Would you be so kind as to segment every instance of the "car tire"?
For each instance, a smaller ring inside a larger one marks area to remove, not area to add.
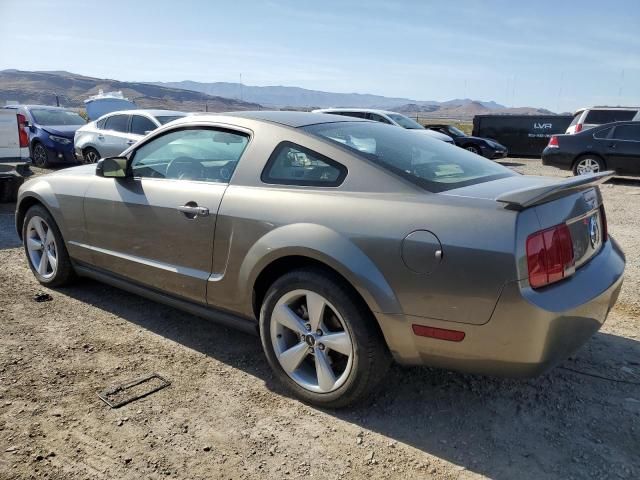
[[[480,151],[479,148],[473,145],[469,145],[465,147],[466,150],[470,152],[475,154],[480,155]]]
[[[75,275],[62,235],[56,223],[50,213],[41,205],[34,205],[28,209],[24,218],[22,229],[23,243],[29,266],[37,280],[43,285],[50,287],[58,287],[66,285],[74,279]],[[46,251],[46,260],[41,260]]]
[[[269,289],[262,305],[259,324],[262,345],[268,362],[278,378],[295,396],[308,403],[327,408],[340,408],[357,402],[368,397],[380,383],[390,364],[391,357],[375,319],[364,303],[354,295],[352,288],[336,275],[320,269],[301,269],[285,274],[273,283]],[[309,310],[323,314],[315,314]]]
[[[577,159],[574,163],[573,168],[573,172],[575,176],[591,173],[596,173],[601,172],[606,170],[606,166],[602,158],[598,156],[594,155],[583,155]]]
[[[99,153],[96,149],[91,147],[88,147],[83,150],[83,155],[84,163],[90,164],[95,163],[99,160],[100,160],[101,157]]]
[[[38,142],[34,142],[32,149],[32,161],[35,166],[42,168],[46,168],[50,166],[50,163],[47,151],[45,146]]]

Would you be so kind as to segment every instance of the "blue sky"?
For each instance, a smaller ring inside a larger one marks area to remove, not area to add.
[[[640,105],[640,1],[483,1],[311,1],[297,0],[246,1],[84,0],[0,0],[0,69],[65,70],[92,76],[141,81],[238,81],[240,74],[247,85],[288,85],[328,91],[370,93],[426,100],[445,100],[464,97],[495,101],[510,106],[538,106],[561,112],[594,104]]]

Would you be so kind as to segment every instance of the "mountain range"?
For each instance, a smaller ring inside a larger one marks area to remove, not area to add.
[[[84,106],[84,102],[89,96],[97,94],[101,91],[119,91],[142,108],[158,108],[189,111],[205,111],[253,110],[262,108],[258,104],[240,101],[235,99],[209,95],[199,92],[139,82],[128,82],[90,77],[63,71],[50,71],[46,72],[11,70],[1,70],[0,75],[0,107],[8,101],[28,104],[56,105],[56,95],[61,106],[80,108]]]
[[[548,110],[530,107],[508,108],[493,101],[483,101],[463,98],[440,102],[432,100],[416,100],[407,98],[355,93],[337,93],[286,86],[250,86],[237,83],[218,82],[208,83],[190,81],[174,82],[133,82],[96,78],[63,71],[37,71],[1,70],[0,75],[0,106],[9,101],[30,104],[56,105],[56,96],[61,106],[81,108],[85,99],[100,91],[119,91],[142,108],[162,108],[187,111],[209,111],[256,110],[268,108],[303,110],[331,107],[350,107],[386,109],[424,118],[470,120],[474,115],[495,113],[504,114],[553,114]]]

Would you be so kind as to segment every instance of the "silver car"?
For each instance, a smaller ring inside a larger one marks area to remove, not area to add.
[[[410,130],[419,134],[426,135],[450,144],[454,144],[453,138],[446,134],[426,128],[421,124],[406,116],[396,112],[375,109],[359,108],[329,108],[313,110],[313,113],[323,113],[371,120],[390,125],[393,125]]]
[[[520,175],[494,162],[439,141],[376,122],[302,112],[246,112],[233,114],[190,116],[158,129],[117,157],[39,177],[21,186],[15,219],[31,270],[43,286],[64,286],[76,276],[90,277],[222,323],[259,334],[266,357],[277,377],[302,400],[336,408],[366,397],[382,380],[391,359],[403,364],[427,365],[493,375],[528,376],[539,374],[573,353],[603,324],[621,289],[625,260],[619,245],[608,235],[599,184],[610,177],[607,172],[561,180]]]
[[[74,139],[75,154],[77,159],[86,163],[94,163],[101,158],[118,155],[135,143],[148,133],[167,123],[187,115],[183,112],[164,110],[129,110],[109,113],[92,122],[87,124],[76,131]]]

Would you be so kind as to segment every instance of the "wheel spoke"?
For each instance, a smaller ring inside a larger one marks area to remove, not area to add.
[[[51,228],[49,228],[46,234],[44,241],[45,246],[49,246],[54,240],[54,236],[53,232]]]
[[[322,391],[331,391],[336,381],[336,378],[332,370],[327,357],[323,351],[316,349],[315,356],[315,361],[318,383],[318,385]]]
[[[287,350],[281,353],[279,359],[281,364],[285,371],[289,373],[293,373],[308,354],[309,348],[307,344],[303,342],[300,342]]]
[[[47,271],[48,263],[48,256],[44,251],[40,258],[39,264],[37,269],[39,274],[43,276],[46,275]]]
[[[55,272],[57,268],[57,258],[49,251],[47,251],[46,254],[47,258],[52,270],[52,272]]]
[[[286,305],[281,305],[275,308],[272,315],[272,319],[284,326],[295,332],[299,335],[305,332],[304,324],[302,319],[297,315]]]
[[[34,220],[34,228],[39,237],[40,241],[44,242],[46,235],[44,231],[43,224],[43,222],[37,218],[35,219]]]
[[[347,356],[351,355],[351,343],[348,334],[345,332],[341,332],[337,333],[333,333],[327,334],[319,338],[320,342],[330,349],[340,353]]]
[[[311,330],[315,331],[320,328],[321,323],[326,303],[323,297],[317,294],[309,291],[306,295],[306,300],[310,326],[311,324]]]
[[[42,245],[40,241],[39,241],[34,238],[27,238],[27,248],[32,251],[38,251],[42,249]]]

